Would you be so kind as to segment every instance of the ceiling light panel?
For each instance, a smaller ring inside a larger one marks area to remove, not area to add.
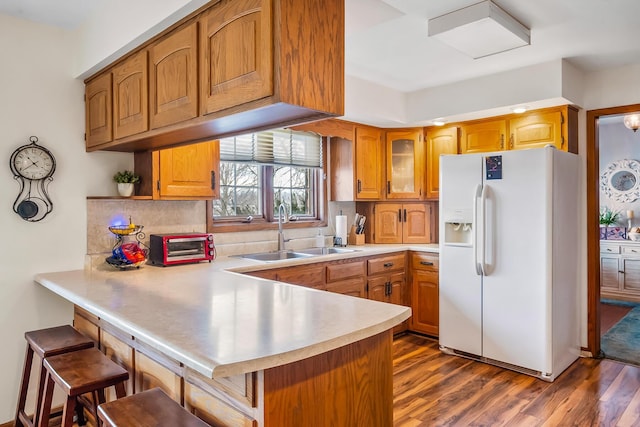
[[[490,0],[486,0],[432,19],[428,20],[428,35],[476,59],[513,49],[530,44],[530,30],[524,26]]]

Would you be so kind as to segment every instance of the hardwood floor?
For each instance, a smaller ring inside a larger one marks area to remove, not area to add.
[[[580,358],[552,383],[490,365],[444,354],[439,351],[437,341],[414,335],[405,335],[394,340],[394,427],[433,426],[640,426],[640,368],[613,361]]]

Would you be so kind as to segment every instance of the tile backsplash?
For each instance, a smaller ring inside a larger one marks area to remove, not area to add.
[[[87,257],[88,267],[94,267],[104,263],[104,259],[109,256],[113,247],[117,241],[115,236],[108,229],[109,225],[128,223],[130,216],[133,223],[144,226],[143,231],[145,237],[141,240],[148,246],[150,234],[189,232],[206,232],[206,201],[162,201],[119,199],[88,199],[87,204]],[[277,230],[265,230],[263,231],[223,233],[214,233],[217,254],[221,256],[273,250],[277,250]],[[331,245],[335,230],[335,216],[341,212],[352,221],[355,214],[355,202],[328,202],[328,226],[319,228],[320,233],[325,236],[325,245]],[[285,245],[286,249],[301,249],[315,246],[315,238],[318,232],[318,228],[287,229],[286,224],[284,228]]]

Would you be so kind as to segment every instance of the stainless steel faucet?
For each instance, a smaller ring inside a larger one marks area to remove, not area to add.
[[[285,205],[281,203],[278,208],[278,251],[284,251],[285,241],[283,231],[282,224],[287,222]]]

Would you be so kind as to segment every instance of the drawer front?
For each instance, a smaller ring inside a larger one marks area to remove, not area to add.
[[[316,289],[324,289],[325,285],[324,269],[324,265],[311,265],[307,266],[288,267],[277,271],[277,280],[282,282],[309,287]]]
[[[610,243],[600,242],[600,252],[602,253],[615,254],[619,254],[621,251],[620,244]]]
[[[399,271],[404,271],[405,267],[405,256],[403,252],[402,254],[398,254],[374,258],[367,261],[368,275]]]
[[[365,265],[363,260],[355,262],[332,264],[327,265],[326,270],[327,277],[326,278],[327,282],[332,282],[349,278],[353,278],[362,277],[365,275]]]
[[[412,268],[417,270],[438,271],[439,267],[439,256],[436,254],[429,254],[423,253],[413,252],[411,258]]]
[[[640,257],[640,244],[639,246],[633,245],[635,246],[627,245],[622,245],[621,248],[622,254],[629,257]]]

